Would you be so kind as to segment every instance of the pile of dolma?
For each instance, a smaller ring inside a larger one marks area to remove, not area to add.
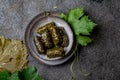
[[[19,71],[26,67],[26,64],[28,60],[27,61],[27,56],[28,56],[26,48],[23,44],[21,40],[14,40],[8,39],[4,38],[6,37],[0,36],[0,71],[6,70],[11,72],[18,71]]]
[[[54,22],[50,22],[52,23],[48,23],[41,27],[36,30],[37,34],[38,32],[38,37],[37,35],[34,39],[35,44],[37,49],[40,54],[46,54],[48,58],[52,58],[65,56],[63,55],[65,54],[64,47],[67,47],[69,43],[68,37],[66,33],[64,28],[62,27],[57,27]]]

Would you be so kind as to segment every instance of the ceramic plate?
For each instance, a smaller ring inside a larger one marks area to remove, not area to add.
[[[60,14],[56,12],[45,12],[43,13],[42,13],[38,15],[34,18],[33,18],[29,24],[28,25],[25,32],[25,43],[28,50],[32,55],[34,57],[39,61],[44,63],[48,65],[58,65],[63,63],[70,59],[73,55],[77,45],[75,38],[75,37],[71,28],[68,24],[68,23],[63,20],[64,19],[59,18],[59,16]],[[65,30],[68,36],[69,41],[69,45],[66,47],[64,47],[65,53],[66,54],[62,57],[53,58],[49,58],[44,54],[39,54],[39,53],[36,48],[34,41],[34,37],[39,34],[36,33],[36,29],[48,23],[51,23],[49,22],[53,22],[59,27],[64,27]]]

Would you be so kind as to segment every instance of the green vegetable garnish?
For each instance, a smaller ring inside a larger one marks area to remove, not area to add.
[[[10,80],[21,80],[19,77],[20,73],[19,72],[15,72],[7,79]]]
[[[9,80],[8,77],[9,79],[10,75],[8,71],[2,71],[4,72],[0,72],[0,80]]]
[[[23,71],[19,71],[12,73],[12,74],[7,71],[0,72],[0,80],[43,80],[38,74],[35,67],[28,67],[28,68],[21,70]]]
[[[72,75],[72,80],[77,80],[76,77],[76,75],[73,68],[74,68],[74,64],[76,63],[77,68],[80,74],[84,76],[89,76],[90,74],[90,73],[82,69],[81,68],[78,62],[79,62],[78,59],[78,48],[74,54],[74,58],[75,57],[70,66],[70,70]]]
[[[77,9],[73,9],[69,11],[67,15],[66,16],[63,12],[60,16],[62,18],[70,24],[76,36],[77,41],[80,45],[85,46],[89,43],[93,42],[92,41],[92,40],[89,36],[90,34],[93,30],[96,25],[95,23],[88,18],[88,16],[84,15],[84,11],[83,8],[75,8]]]
[[[20,80],[43,80],[39,75],[37,72],[36,68],[34,67],[29,67],[25,69],[21,72],[22,77],[21,77],[22,79],[23,77],[25,78]]]
[[[84,15],[84,11],[83,8],[75,8],[77,9],[73,9],[69,11],[67,15],[66,15],[63,13],[61,13],[60,18],[61,18],[68,22],[72,28],[74,32],[78,43],[82,46],[86,46],[87,44],[92,42],[92,40],[89,36],[91,32],[92,32],[94,28],[97,24],[96,24],[87,17],[89,16]],[[81,69],[79,64],[78,61],[78,48],[75,53],[75,57],[73,61],[70,66],[70,70],[72,74],[72,80],[76,80],[76,76],[73,70],[73,66],[76,61],[78,69],[78,70],[80,73],[81,74],[85,76],[87,76],[91,73],[86,72],[86,71]]]

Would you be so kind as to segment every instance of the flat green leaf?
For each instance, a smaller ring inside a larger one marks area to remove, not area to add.
[[[36,70],[35,67],[29,67],[25,69],[24,69],[21,74],[23,75],[21,76],[25,79],[22,80],[43,80],[39,75]]]
[[[0,80],[9,80],[8,77],[9,79],[10,75],[8,71],[2,71],[4,72],[0,72]]]
[[[0,80],[43,80],[39,75],[37,72],[35,67],[28,67],[28,68],[21,70],[23,71],[18,71],[10,74],[8,71],[6,71],[0,72]]]
[[[80,20],[73,20],[75,21],[71,22],[72,28],[73,28],[76,35],[82,34],[83,35],[90,35],[90,31],[91,33],[94,28],[96,24],[91,21],[87,16],[83,16]]]
[[[83,16],[84,12],[83,8],[75,8],[77,9],[73,9],[69,11],[68,16],[68,22],[73,22],[71,21],[77,20],[81,17]]]
[[[73,29],[76,35],[82,34],[85,35],[90,35],[90,34],[87,27],[86,28],[86,23],[84,26],[84,23],[78,20],[76,20],[76,21],[71,23]]]
[[[66,22],[67,20],[67,16],[63,13],[61,13],[60,16],[60,18],[63,18]]]
[[[80,45],[81,43],[81,46],[86,46],[87,44],[92,42],[92,39],[86,36],[82,36],[78,35],[77,37],[77,41]]]
[[[9,78],[9,80],[20,80],[19,76],[19,72],[14,72]]]
[[[85,28],[86,26],[89,32],[91,32],[92,32],[92,31],[97,24],[96,24],[91,20],[87,17],[89,16],[84,16],[79,20],[82,22]]]
[[[68,12],[68,15],[66,15],[62,13],[60,17],[67,21],[69,23],[73,30],[76,36],[77,40],[77,41],[80,45],[85,46],[89,43],[92,42],[91,38],[87,36],[89,35],[90,35],[90,34],[93,30],[96,25],[93,21],[88,18],[89,17],[84,15],[84,11],[83,8],[75,8],[77,9],[73,9]]]

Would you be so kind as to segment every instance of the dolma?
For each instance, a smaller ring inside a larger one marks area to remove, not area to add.
[[[69,43],[69,40],[65,30],[63,27],[58,27],[58,31],[60,32],[62,39],[61,47],[62,46],[63,47],[67,47]]]
[[[41,36],[41,40],[44,44],[45,48],[51,48],[53,46],[53,42],[52,42],[50,34],[47,28],[49,28],[47,27],[51,25],[51,23],[49,23],[37,29],[36,32]]]
[[[35,45],[39,53],[45,53],[45,49],[43,43],[41,41],[40,37],[36,36],[34,39]]]
[[[37,29],[36,32],[40,34],[49,27],[52,26],[54,26],[54,23],[52,21],[51,23],[47,23],[47,24]]]
[[[51,37],[47,29],[45,31],[44,29],[44,33],[43,31],[41,35],[40,33],[41,37],[41,40],[44,44],[45,48],[49,49],[49,48],[53,47],[53,43],[51,39]]]
[[[62,57],[64,55],[64,51],[63,53],[64,49],[61,47],[57,47],[59,46],[52,48],[53,49],[48,49],[46,53],[47,55],[47,57],[52,58],[58,57]]]
[[[55,45],[56,46],[60,44],[61,44],[62,41],[59,31],[58,31],[56,26],[54,25],[52,25],[54,23],[51,23],[51,27],[50,25],[48,28],[48,29],[52,37],[52,39]]]

